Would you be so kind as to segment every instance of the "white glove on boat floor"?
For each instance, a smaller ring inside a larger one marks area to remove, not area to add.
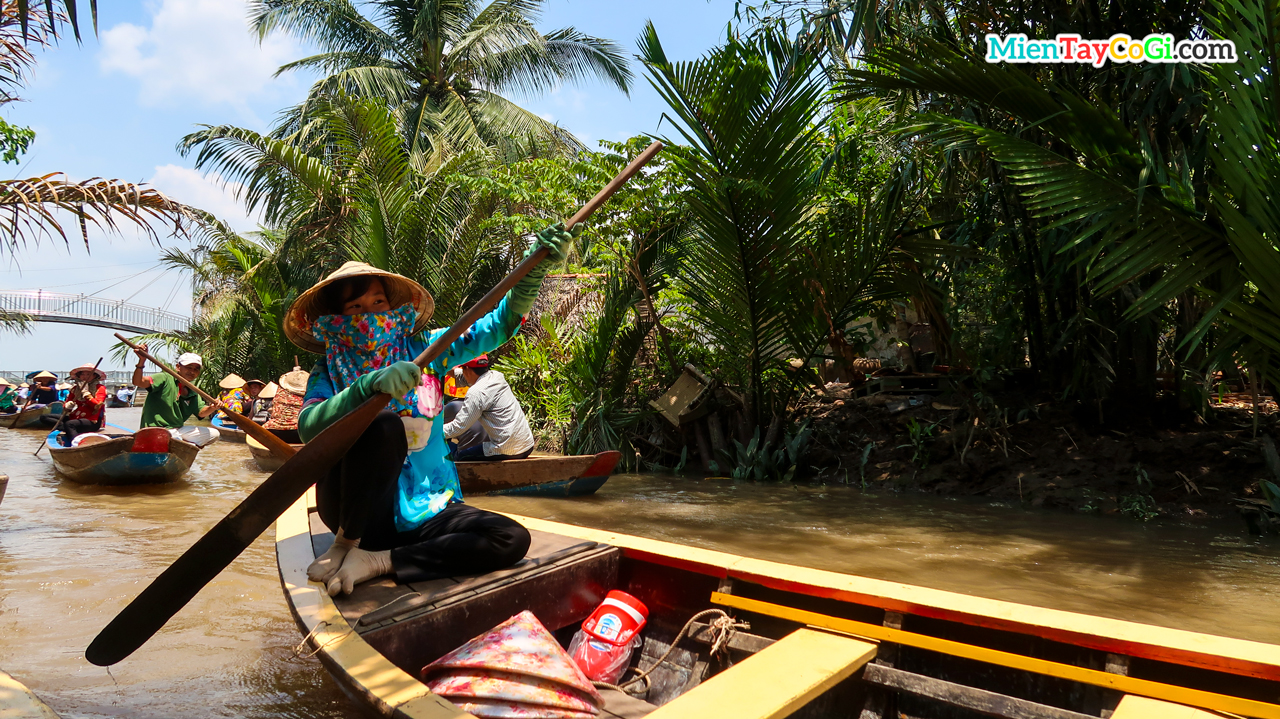
[[[359,539],[351,540],[344,537],[340,528],[334,542],[323,554],[309,565],[307,569],[307,575],[309,580],[323,583],[327,583],[338,571],[342,564],[343,560],[351,549],[359,545]]]
[[[390,550],[370,552],[353,546],[344,558],[340,569],[328,582],[327,591],[330,596],[337,596],[344,593],[350,595],[356,585],[382,575],[391,573],[393,569]]]

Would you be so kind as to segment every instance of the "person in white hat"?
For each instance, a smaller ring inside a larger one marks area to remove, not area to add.
[[[180,385],[175,379],[166,373],[162,373],[148,376],[144,374],[146,345],[142,344],[137,352],[139,359],[131,379],[132,385],[148,391],[143,407],[140,426],[144,428],[151,427],[161,427],[175,429],[182,427],[189,416],[197,416],[203,419],[212,415],[218,408],[217,404],[205,405],[197,394]],[[190,352],[180,355],[174,368],[177,373],[190,382],[194,382],[202,372],[203,362],[199,355]]]
[[[356,584],[390,573],[403,583],[498,570],[520,561],[530,544],[530,532],[510,518],[463,504],[460,483],[442,431],[440,376],[483,353],[493,351],[515,335],[535,301],[544,275],[555,262],[543,261],[521,280],[493,310],[480,319],[424,371],[411,361],[446,330],[425,331],[434,303],[424,288],[411,279],[358,262],[349,262],[297,298],[284,318],[284,329],[291,342],[325,357],[311,370],[298,424],[300,437],[307,443],[365,401],[382,392],[393,398],[329,473],[316,478],[318,516],[335,534],[335,543],[308,568],[308,579],[324,583],[330,596],[352,592]],[[559,224],[540,232],[532,249],[546,246],[556,261],[563,261],[573,237]]]
[[[100,431],[105,423],[105,409],[107,390],[102,381],[106,379],[106,373],[90,364],[84,364],[70,371],[69,376],[74,381],[64,406],[65,416],[62,425],[64,433],[59,438],[64,446],[70,446],[73,439],[79,434]]]

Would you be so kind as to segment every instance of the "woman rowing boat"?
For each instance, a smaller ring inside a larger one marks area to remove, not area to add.
[[[529,533],[513,520],[463,504],[458,477],[442,432],[440,377],[452,368],[500,346],[515,335],[534,302],[550,263],[544,261],[532,270],[507,296],[423,372],[411,360],[445,330],[423,332],[433,308],[433,300],[422,286],[408,278],[351,261],[300,296],[285,318],[285,332],[298,347],[326,356],[312,370],[299,419],[299,433],[306,442],[379,391],[393,398],[342,459],[316,486],[319,516],[337,537],[332,547],[308,567],[309,579],[326,583],[329,595],[350,593],[356,584],[392,572],[400,583],[501,569],[521,559],[529,546]],[[546,246],[555,260],[563,260],[573,236],[557,224],[539,233],[534,248]]]

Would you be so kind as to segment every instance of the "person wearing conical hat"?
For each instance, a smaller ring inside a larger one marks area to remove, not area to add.
[[[392,398],[343,458],[316,482],[318,516],[336,535],[335,543],[308,568],[308,579],[325,583],[330,596],[351,592],[356,584],[392,572],[400,583],[497,570],[520,561],[529,546],[530,533],[514,520],[464,504],[456,470],[442,432],[440,377],[454,367],[497,348],[515,335],[532,306],[551,262],[541,262],[494,308],[448,347],[424,372],[411,361],[446,330],[425,331],[434,303],[424,287],[408,278],[351,261],[297,298],[284,319],[285,335],[302,348],[325,356],[311,371],[299,420],[299,434],[308,442],[365,401],[383,392]],[[560,224],[540,232],[530,252],[539,246],[547,247],[558,262],[564,259],[573,237]]]
[[[58,401],[58,392],[55,386],[57,379],[56,375],[48,371],[42,371],[31,377],[33,384],[31,391],[31,401],[36,404],[49,404]]]
[[[296,365],[291,372],[282,374],[277,381],[278,388],[272,400],[267,421],[263,426],[287,442],[298,443],[302,441],[298,433],[298,419],[310,374]]]
[[[64,446],[70,446],[73,439],[80,434],[100,431],[105,423],[105,408],[108,389],[102,383],[106,378],[106,373],[91,364],[85,364],[70,370],[69,375],[74,383],[71,388],[64,408],[63,433],[58,438]]]
[[[233,373],[222,380],[219,385],[225,390],[218,398],[223,407],[232,411],[251,418],[254,413],[254,404],[260,392],[267,384],[261,380],[255,379],[245,380]],[[229,416],[220,410],[216,413],[216,417],[223,425],[235,426]]]

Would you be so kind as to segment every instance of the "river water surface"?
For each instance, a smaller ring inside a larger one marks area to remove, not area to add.
[[[340,717],[358,712],[314,659],[298,659],[292,650],[300,639],[281,595],[269,531],[138,651],[110,671],[86,663],[82,651],[101,628],[155,576],[264,479],[242,444],[218,442],[202,451],[186,480],[164,488],[110,489],[81,486],[57,477],[46,454],[34,458],[42,433],[0,429],[0,474],[10,475],[9,491],[0,506],[0,666],[27,684],[64,717]],[[797,564],[1031,604],[1280,644],[1274,597],[1280,585],[1280,544],[1248,537],[1237,522],[1133,522],[1122,518],[1053,514],[997,504],[867,493],[844,487],[791,487],[646,475],[615,476],[596,496],[569,500],[475,498],[477,506]],[[112,410],[112,422],[135,427],[138,410]]]

